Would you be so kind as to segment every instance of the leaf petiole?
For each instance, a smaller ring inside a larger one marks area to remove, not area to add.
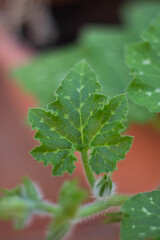
[[[85,173],[89,184],[91,188],[93,188],[96,180],[92,171],[88,163],[88,155],[87,150],[82,150],[81,152],[81,156],[82,160]]]
[[[78,218],[83,219],[83,218],[87,218],[94,215],[98,214],[102,212],[110,207],[116,206],[120,206],[124,204],[131,196],[127,195],[114,195],[105,200],[104,200],[96,202],[83,206],[79,211]]]

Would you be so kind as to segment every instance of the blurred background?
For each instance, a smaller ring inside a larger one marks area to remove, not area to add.
[[[141,31],[147,27],[150,22],[160,11],[160,1],[87,0],[0,0],[0,188],[12,188],[19,184],[23,176],[28,176],[38,184],[44,193],[45,198],[56,201],[59,188],[64,180],[71,177],[66,174],[64,177],[51,177],[51,166],[44,168],[43,164],[36,161],[30,156],[29,151],[38,143],[33,139],[34,133],[27,123],[27,115],[29,107],[41,106],[45,108],[48,103],[54,100],[54,92],[66,74],[72,66],[82,59],[86,59],[96,72],[103,87],[103,92],[109,96],[113,96],[124,92],[132,78],[125,62],[124,52],[127,44],[141,41],[140,36]],[[144,107],[138,106],[129,100],[129,112],[127,133],[135,137],[131,150],[127,155],[126,159],[118,164],[118,169],[114,174],[113,178],[117,185],[117,191],[123,193],[135,193],[156,189],[160,182],[160,150],[159,146],[160,142],[159,118],[157,114],[151,113]],[[119,239],[119,225],[105,225],[99,220],[79,225],[69,239],[101,239],[115,240]],[[5,240],[11,239],[20,240],[44,239],[46,225],[49,220],[36,218],[31,226],[23,231],[14,231],[10,222],[0,222],[0,239]],[[79,155],[76,153],[79,159],[76,170],[71,178],[78,177],[81,186],[87,189]]]
[[[80,29],[85,25],[89,23],[94,23],[105,24],[107,23],[116,24],[120,23],[119,14],[119,8],[124,0],[117,1],[119,0],[108,1],[104,0],[92,0],[94,1],[88,0],[34,0],[30,1],[24,0],[21,1],[17,0],[10,1],[4,0],[0,0],[1,19],[1,23],[14,34],[31,46],[45,48],[51,46],[55,46],[65,44],[75,40]]]

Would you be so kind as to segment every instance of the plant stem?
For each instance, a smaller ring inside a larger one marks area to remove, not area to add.
[[[93,188],[96,180],[88,163],[88,157],[87,150],[83,150],[81,153],[83,165],[87,179],[91,187],[92,188]]]
[[[43,211],[48,213],[51,214],[57,214],[58,213],[60,209],[56,204],[49,203],[45,201],[43,202],[36,203],[35,207],[37,211],[38,210]]]
[[[81,219],[89,217],[97,214],[102,212],[108,208],[114,206],[120,206],[127,200],[132,196],[124,195],[112,195],[108,200],[95,202],[84,206],[79,210],[78,218],[82,218]]]
[[[114,195],[109,198],[107,199],[109,200],[94,202],[92,203],[81,207],[78,213],[77,219],[84,219],[100,213],[109,208],[110,207],[116,206],[120,206],[127,200],[132,196],[126,195]],[[34,207],[35,210],[38,210],[46,212],[48,214],[57,214],[60,210],[60,208],[56,205],[51,203],[45,202],[38,202],[40,203],[36,203],[36,204]]]

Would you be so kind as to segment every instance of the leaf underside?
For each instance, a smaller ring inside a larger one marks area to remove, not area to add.
[[[146,106],[151,112],[160,112],[160,59],[159,55],[160,51],[160,35],[159,31],[160,27],[160,17],[143,33],[143,38],[148,42],[144,42],[128,46],[126,56],[127,64],[129,65],[130,69],[134,76],[133,80],[129,86],[127,91],[129,98],[137,104]]]
[[[143,193],[137,194],[127,201],[125,203],[122,207],[124,214],[122,218],[121,233],[121,238],[122,240],[126,240],[131,239],[129,240],[154,239],[160,239],[160,191],[152,191],[154,192]]]
[[[94,172],[98,174],[104,172],[112,172],[116,167],[116,162],[125,157],[125,153],[129,150],[132,140],[131,136],[121,136],[120,134],[124,129],[124,124],[126,120],[127,112],[127,103],[126,96],[123,94],[110,99],[107,97],[99,93],[101,89],[96,76],[85,61],[82,61],[74,67],[71,71],[65,78],[61,85],[56,92],[57,100],[49,105],[47,110],[39,109],[31,109],[29,112],[29,120],[33,128],[38,129],[35,138],[41,142],[41,145],[32,150],[33,157],[39,161],[42,161],[45,165],[52,164],[53,168],[53,175],[61,175],[66,171],[71,174],[75,167],[74,162],[77,160],[73,153],[77,150],[79,151],[91,149],[89,163]]]

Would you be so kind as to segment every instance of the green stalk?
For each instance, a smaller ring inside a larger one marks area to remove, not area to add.
[[[83,165],[87,179],[91,187],[92,188],[93,188],[96,180],[88,163],[88,157],[87,150],[83,150],[81,153]]]
[[[114,195],[105,200],[103,200],[91,203],[92,204],[85,205],[80,208],[78,212],[77,219],[84,219],[95,215],[100,213],[109,208],[115,206],[122,206],[124,202],[130,198],[132,196],[126,195]],[[52,215],[59,213],[60,209],[57,205],[46,202],[38,202],[40,203],[36,203],[34,209],[37,210],[43,211],[49,214],[54,214]]]
[[[83,219],[84,218],[90,217],[97,214],[102,212],[110,207],[116,206],[120,206],[127,200],[132,196],[124,195],[114,195],[110,197],[109,198],[108,200],[104,200],[92,203],[84,206],[79,210],[78,217],[79,218]]]
[[[59,206],[58,206],[55,204],[49,203],[45,201],[43,202],[39,202],[37,203],[36,201],[35,208],[37,210],[43,211],[50,214],[54,214],[53,215],[58,213],[60,210]]]

